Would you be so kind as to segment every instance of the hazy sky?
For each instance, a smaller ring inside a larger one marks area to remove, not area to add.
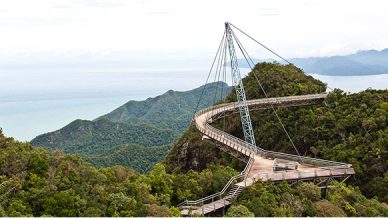
[[[279,53],[287,57],[320,56],[351,53],[361,49],[380,49],[388,47],[388,1],[370,0],[366,1],[344,0],[245,0],[233,1],[227,0],[80,0],[0,0],[0,64],[27,63],[50,63],[80,60],[127,60],[138,61],[150,59],[175,61],[202,60],[208,61],[215,52],[224,28],[224,22],[229,21],[247,32]],[[260,58],[260,52],[252,49],[254,56]],[[253,48],[253,44],[249,44],[249,48]],[[244,41],[248,39],[240,38]]]
[[[166,0],[0,0],[0,125],[8,135],[16,137],[21,140],[28,140],[39,134],[57,129],[77,118],[92,119],[131,99],[142,99],[149,96],[156,96],[169,89],[180,90],[187,90],[201,85],[204,81],[222,35],[225,21],[229,21],[285,57],[321,56],[353,53],[362,49],[377,49],[388,48],[388,5],[387,0],[369,0],[365,1],[347,0]],[[264,59],[270,58],[266,52],[239,34],[240,39],[252,57]],[[109,103],[104,99],[92,99],[110,96],[117,101]],[[361,80],[362,88],[371,86],[367,80]],[[376,82],[385,82],[377,77]],[[154,69],[145,72],[144,68]],[[123,97],[118,102],[116,97]]]

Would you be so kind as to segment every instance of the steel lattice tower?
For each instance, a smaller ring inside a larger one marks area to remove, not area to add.
[[[246,99],[245,91],[243,85],[236,55],[236,51],[235,51],[232,33],[228,22],[226,22],[225,25],[226,32],[226,36],[229,52],[231,64],[231,71],[233,86],[235,87],[238,106],[243,130],[245,141],[255,146],[255,149],[251,149],[256,151],[256,145],[250,115]]]

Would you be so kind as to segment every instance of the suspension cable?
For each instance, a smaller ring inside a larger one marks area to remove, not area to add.
[[[224,56],[223,73],[223,76],[226,83],[226,86],[228,86],[227,81],[227,74],[226,70],[227,56],[228,55],[227,50],[228,44],[227,46],[227,41],[225,41],[225,45]],[[226,129],[226,113],[227,112],[223,111],[223,131],[227,130]],[[227,91],[224,92],[226,93],[224,98],[225,99],[227,95]]]
[[[225,47],[226,46],[223,46],[221,49],[220,56],[219,54],[218,59],[215,74],[214,80],[216,83],[216,88],[214,96],[213,105],[215,105],[217,99],[218,89],[220,81],[219,79],[220,79],[221,72],[223,60],[225,58],[223,58]],[[224,40],[224,45],[225,45],[226,40]],[[213,108],[212,113],[214,110]]]
[[[294,65],[294,64],[289,61],[285,58],[280,55],[266,46],[262,43],[257,40],[249,35],[248,34],[237,27],[230,23],[229,23],[230,25],[243,34],[252,40],[257,43],[261,46],[269,51],[273,54],[275,55],[284,61],[289,64]],[[326,86],[329,90],[334,91],[334,89],[327,85]],[[306,73],[304,74],[311,76],[310,74]]]
[[[207,86],[208,81],[213,70],[214,65],[219,54],[220,50],[221,47],[225,39],[226,32],[225,30],[220,43],[218,49],[214,58],[210,69],[202,91],[200,97],[198,101],[195,109],[192,116],[192,119],[194,119],[194,116],[197,111],[203,96],[205,90]]]
[[[261,82],[255,73],[255,72],[249,62],[249,60],[253,63],[253,61],[249,55],[246,51],[237,37],[232,30],[231,32],[236,41],[238,46],[244,57],[249,66],[250,66],[252,73],[254,76],[260,87],[266,98],[268,98],[268,96]],[[272,103],[270,103],[271,108],[282,127],[291,144],[302,161],[302,158],[300,154],[288,132],[278,114]]]
[[[249,35],[237,27],[230,23],[229,23],[230,25],[245,35],[249,38],[257,43],[275,55],[280,58],[284,61],[289,64],[293,64],[290,62],[286,59],[281,56],[266,46]]]

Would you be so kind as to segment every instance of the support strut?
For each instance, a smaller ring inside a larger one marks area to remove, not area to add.
[[[236,55],[236,50],[235,52],[233,37],[232,32],[230,26],[228,22],[226,22],[225,25],[226,32],[226,36],[229,52],[230,57],[232,81],[236,91],[237,103],[240,115],[245,141],[255,146],[252,150],[256,151],[256,144],[253,131],[250,115],[246,99],[245,91],[243,85]]]

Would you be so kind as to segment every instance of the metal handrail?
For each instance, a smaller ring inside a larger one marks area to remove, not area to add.
[[[315,169],[312,173],[312,171],[305,171],[294,170],[290,171],[286,171],[270,172],[262,172],[258,173],[249,179],[252,179],[257,180],[258,177],[262,177],[262,176],[266,177],[266,180],[272,179],[273,181],[274,179],[270,177],[282,175],[283,179],[284,179],[285,174],[298,174],[298,178],[295,179],[297,179],[301,177],[308,178],[322,177],[323,175],[318,175],[318,173]],[[348,172],[349,167],[348,169],[344,169],[344,171],[341,170],[339,174],[338,170],[337,172],[334,171],[338,169],[324,169],[320,172],[324,171],[328,171],[328,174],[327,174],[323,176],[332,176],[341,175],[346,174],[344,175],[354,174],[354,171],[355,170],[351,169],[353,172]],[[304,175],[307,174],[313,174],[309,176]],[[288,180],[290,179],[289,177]]]
[[[266,157],[284,159],[300,162],[301,158],[305,164],[325,166],[330,167],[343,168],[347,168],[352,166],[349,164],[326,160],[314,158],[283,153],[266,150],[259,147],[253,145],[245,141],[235,137],[225,132],[219,130],[213,127],[207,123],[209,120],[218,114],[220,114],[227,109],[233,109],[237,110],[237,103],[223,103],[223,104],[212,106],[201,110],[195,114],[195,118],[207,112],[212,112],[206,116],[206,121],[205,126],[207,130],[211,131],[219,136],[223,136],[225,140],[226,139],[231,140],[237,144],[245,147],[249,149],[254,151],[262,156]],[[260,103],[266,103],[270,102],[279,103],[286,101],[305,100],[318,99],[326,97],[326,94],[313,94],[315,95],[293,96],[284,97],[250,100],[248,101],[248,105],[252,105]],[[209,134],[206,130],[201,128],[197,123],[196,128],[206,135],[213,136],[214,139],[216,135]],[[218,112],[214,112],[214,110],[223,110]]]
[[[213,201],[215,201],[212,199],[217,198],[221,198],[225,193],[226,195],[227,190],[232,184],[234,181],[242,177],[244,177],[244,180],[246,180],[246,174],[250,171],[248,171],[252,165],[254,161],[254,157],[250,157],[250,159],[244,169],[241,173],[235,176],[231,177],[227,184],[226,184],[222,190],[218,192],[213,194],[194,201],[191,201],[187,200],[183,202],[178,205],[179,208],[184,208],[188,206],[193,207],[198,207],[199,203],[201,205],[208,204],[204,202]]]
[[[243,177],[243,181],[246,185],[247,176],[255,159],[253,155],[258,154],[264,157],[277,158],[300,162],[302,159],[304,164],[318,165],[322,168],[330,169],[330,174],[332,169],[343,169],[350,168],[351,164],[344,163],[320,159],[289,154],[271,151],[263,149],[231,135],[225,132],[212,127],[209,123],[213,118],[222,113],[228,111],[235,111],[239,109],[236,101],[232,103],[225,103],[209,107],[202,109],[195,113],[194,118],[196,128],[203,134],[233,148],[236,146],[238,151],[250,157],[249,161],[241,173],[231,178],[221,191],[197,200],[193,201],[186,200],[178,205],[180,209],[189,207],[192,208],[202,206],[210,201],[214,201],[215,198],[221,198],[227,191],[234,181]],[[246,101],[248,105],[271,104],[280,104],[284,102],[311,100],[325,98],[327,94],[316,94],[312,95],[293,96],[259,99]],[[204,124],[200,125],[195,119],[205,113],[207,113]],[[267,180],[269,173],[260,173],[251,178],[255,179],[256,176],[263,175],[267,175]],[[297,171],[299,176],[303,173],[310,173],[306,172]],[[284,172],[278,172],[282,174],[284,178]],[[235,196],[235,192],[232,195],[233,198]]]
[[[255,146],[245,141],[235,137],[225,132],[219,130],[207,124],[206,123],[206,127],[211,131],[219,136],[223,136],[223,139],[226,139],[231,140],[237,144],[245,147],[251,151],[252,149],[257,148],[255,152],[263,156],[268,157],[274,158],[285,159],[295,161],[300,161],[301,158],[303,158],[304,163],[308,164],[317,165],[327,166],[332,167],[334,166],[339,168],[342,167],[347,168],[351,166],[350,164],[332,161],[321,159],[302,156],[302,157],[295,155],[284,153],[271,151],[263,149],[259,147],[255,147]],[[199,130],[204,130],[200,128],[199,128]],[[206,132],[202,132],[207,135]]]

